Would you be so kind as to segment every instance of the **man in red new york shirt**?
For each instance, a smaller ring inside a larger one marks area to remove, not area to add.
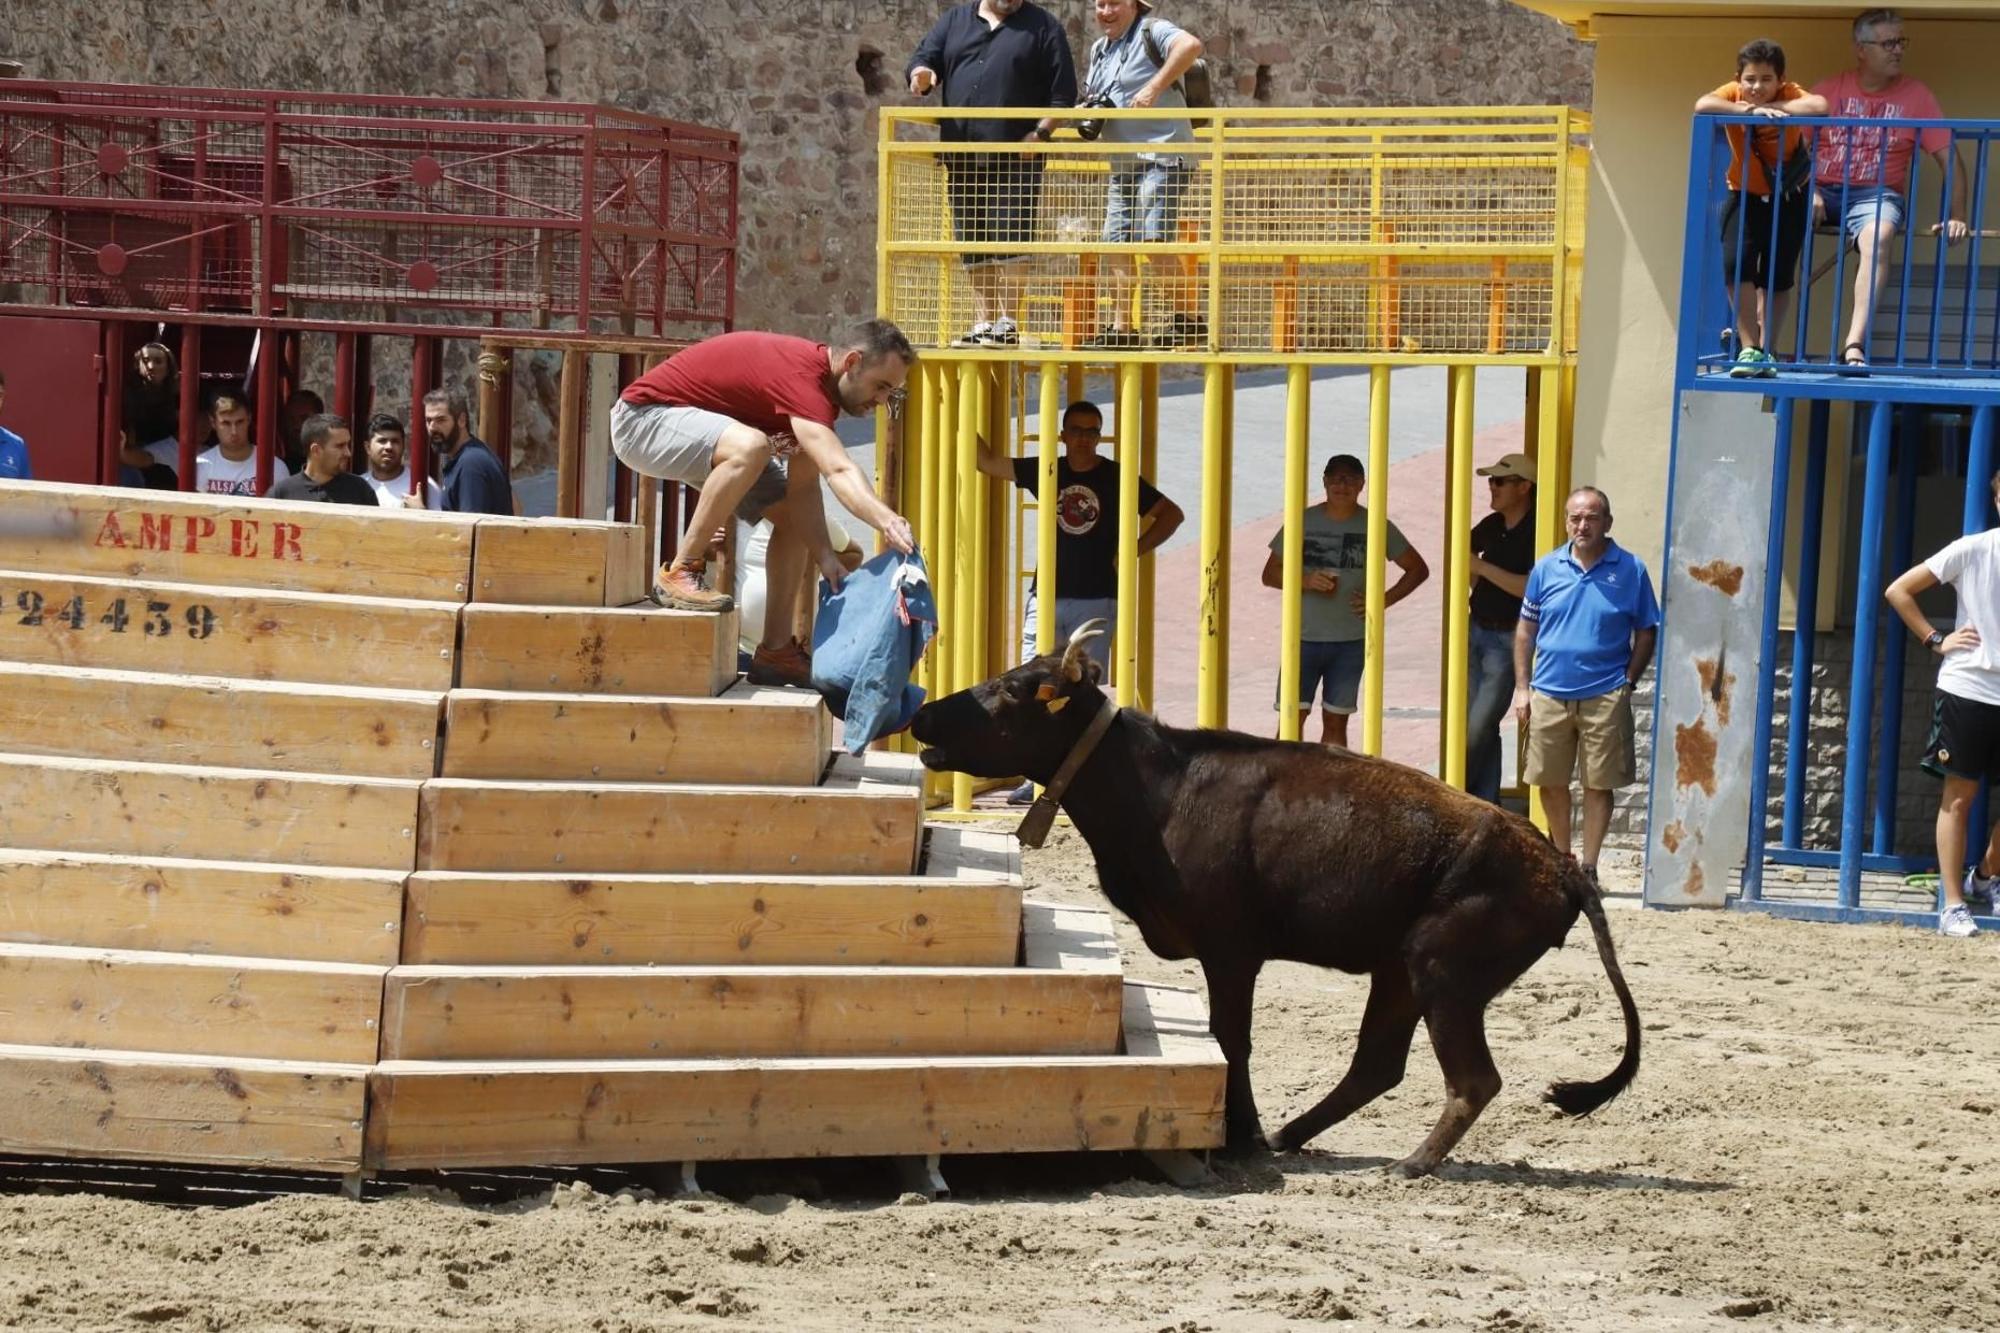
[[[1952,177],[1950,211],[1941,228],[1952,245],[1966,237],[1967,181],[1963,163],[1953,160],[1952,133],[1943,127],[1896,130],[1853,127],[1822,130],[1815,165],[1815,213],[1821,222],[1837,219],[1847,243],[1858,251],[1852,311],[1838,360],[1845,365],[1865,366],[1868,359],[1868,328],[1887,270],[1887,252],[1895,236],[1906,228],[1912,159],[1917,146],[1934,159],[1941,172]],[[1907,41],[1900,16],[1891,9],[1869,9],[1852,24],[1857,66],[1819,83],[1812,92],[1826,99],[1831,117],[1939,120],[1944,116],[1932,91],[1923,83],[1901,73]]]
[[[752,659],[750,678],[756,683],[805,685],[810,677],[807,650],[790,635],[793,605],[809,555],[835,587],[844,571],[830,544],[817,485],[822,475],[843,507],[881,532],[892,548],[906,554],[914,548],[910,525],[879,498],[832,429],[840,413],[863,416],[899,393],[917,356],[904,335],[888,320],[867,320],[852,326],[831,346],[802,338],[759,332],[728,333],[685,348],[630,385],[612,407],[610,422],[614,453],[635,472],[696,486],[701,495],[676,552],[657,574],[655,595],[664,605],[695,611],[730,611],[733,599],[702,584],[709,538],[732,512],[749,524],[768,518],[773,529],[767,556],[765,633]]]

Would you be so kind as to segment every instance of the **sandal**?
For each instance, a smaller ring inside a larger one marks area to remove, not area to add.
[[[1868,360],[1866,348],[1861,343],[1848,343],[1842,350],[1840,363],[1843,368],[1858,376],[1865,377],[1868,373]]]

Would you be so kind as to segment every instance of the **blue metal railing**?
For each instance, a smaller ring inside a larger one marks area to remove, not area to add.
[[[2000,256],[1999,203],[1988,205],[1992,151],[2000,121],[1695,115],[1684,242],[1677,383],[1685,389],[1710,376],[1848,378],[1873,377],[2000,382]],[[1855,335],[1858,256],[1839,223],[1852,210],[1863,226],[1891,220],[1892,203],[1877,191],[1888,149],[1910,147],[1902,226],[1880,257],[1879,296],[1863,297],[1859,336]],[[1761,338],[1770,359],[1752,376],[1737,361],[1745,324],[1755,335],[1758,321],[1739,319],[1745,287],[1788,287]],[[1730,185],[1731,129],[1778,160],[1764,171],[1777,196],[1752,193],[1750,170]],[[1924,147],[1924,134],[1947,136],[1942,168]],[[1852,367],[1841,364],[1849,343],[1859,343],[1869,364]],[[1966,223],[1967,235],[1954,245],[1945,233],[1948,218]],[[1725,243],[1724,226],[1734,213],[1736,239]]]

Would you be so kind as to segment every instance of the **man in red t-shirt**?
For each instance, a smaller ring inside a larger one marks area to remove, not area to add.
[[[891,547],[906,554],[914,548],[910,525],[879,499],[832,429],[839,414],[865,415],[900,391],[917,356],[902,333],[888,320],[868,320],[852,326],[831,347],[808,339],[761,332],[727,333],[683,349],[627,387],[610,412],[611,440],[618,458],[639,473],[696,486],[701,494],[675,555],[657,572],[655,594],[663,604],[681,609],[718,612],[733,609],[732,597],[703,587],[708,538],[732,511],[749,524],[769,517],[774,527],[768,553],[765,634],[752,659],[750,678],[756,683],[804,685],[810,676],[807,650],[790,635],[793,606],[809,555],[836,587],[844,571],[829,541],[817,487],[821,475],[846,510],[881,532]]]
[[[1953,180],[1950,210],[1940,229],[1954,246],[1966,236],[1967,174],[1962,161],[1955,161],[1950,130],[1939,127],[1897,131],[1839,127],[1822,130],[1815,167],[1815,213],[1822,222],[1835,218],[1858,255],[1851,315],[1838,362],[1865,367],[1868,357],[1868,328],[1887,270],[1887,251],[1896,234],[1905,229],[1912,159],[1918,146]],[[1890,9],[1868,9],[1852,25],[1857,66],[1821,82],[1812,90],[1827,100],[1829,116],[1880,119],[1941,119],[1943,114],[1933,93],[1922,83],[1901,73],[1907,42],[1900,17]]]

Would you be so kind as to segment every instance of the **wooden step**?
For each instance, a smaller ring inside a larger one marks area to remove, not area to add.
[[[457,690],[449,696],[441,776],[471,778],[812,785],[820,779],[832,741],[832,718],[813,691],[755,686],[741,680],[717,698],[688,699],[608,694],[590,695]]]
[[[209,497],[165,491],[11,481],[0,482],[0,566],[58,574],[309,591],[360,596],[467,600],[476,520],[471,516],[414,511],[391,514],[355,506]],[[73,527],[69,533],[7,536],[9,520],[31,523],[55,518]]]
[[[17,943],[369,964],[386,968],[399,960],[404,877],[398,872],[333,869],[165,858],[145,858],[13,850],[0,853],[0,940]]]
[[[345,686],[302,688],[296,685],[84,668],[0,663],[0,752],[333,774],[422,779],[433,775],[443,695]]]
[[[915,757],[870,753],[864,762],[841,756],[819,787],[470,781],[438,778],[425,785],[417,869],[557,873],[586,877],[613,873],[846,874],[909,874],[914,866],[923,815]]]
[[[383,1058],[423,1060],[664,1058],[795,1056],[1110,1054],[1118,1047],[1121,967],[1108,913],[1030,902],[1023,917],[1026,965],[985,968],[791,967],[397,967],[388,978],[383,1011]]]
[[[359,1169],[369,1068],[365,1065],[260,1060],[127,1052],[71,1050],[0,1044],[0,1101],[8,1110],[0,1119],[0,1152],[171,1163],[252,1166],[343,1173]]]
[[[953,826],[930,827],[920,875],[818,876],[502,875],[422,870],[409,877],[402,961],[412,964],[547,966],[568,964],[681,965],[718,964],[904,966],[1008,966],[1018,958],[1021,930],[1021,883],[1015,842],[1007,835]]]
[[[201,768],[147,763],[0,754],[0,847],[131,856],[191,856],[203,859],[408,870],[415,859],[419,782],[395,779],[326,777],[245,769]]]
[[[597,521],[493,517],[480,519],[474,540],[471,598],[475,602],[595,607],[616,606],[646,596],[647,586],[638,576],[644,568],[639,546],[644,530],[635,525]]]
[[[0,943],[0,1013],[9,1039],[31,1045],[367,1064],[376,1058],[385,968],[358,965]]]
[[[0,659],[26,663],[241,678],[444,691],[453,684],[459,611],[456,602],[422,601],[25,572],[8,569],[0,577]]]
[[[463,609],[459,686],[467,689],[708,697],[720,694],[736,680],[737,625],[735,612],[721,615],[675,611],[651,606],[580,608],[470,604]]]
[[[1197,994],[1129,983],[1124,988],[1124,1052],[1117,1055],[590,1061],[385,1061],[372,1072],[366,1165],[379,1169],[948,1153],[1211,1148],[1222,1144],[1225,1068]]]

